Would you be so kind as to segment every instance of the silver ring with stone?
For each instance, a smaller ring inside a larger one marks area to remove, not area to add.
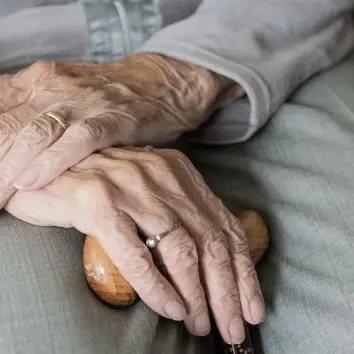
[[[146,241],[146,245],[150,248],[155,248],[160,241],[165,237],[172,233],[174,231],[181,227],[181,223],[179,222],[175,222],[169,229],[163,232],[151,237],[148,237]]]

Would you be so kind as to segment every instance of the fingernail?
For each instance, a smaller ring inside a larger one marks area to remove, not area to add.
[[[241,344],[245,339],[245,333],[243,320],[241,316],[237,315],[230,321],[229,326],[229,334],[231,342],[231,343],[236,344]]]
[[[250,303],[250,309],[252,316],[254,322],[257,323],[264,322],[265,318],[265,307],[263,297],[258,293],[257,293],[251,298]]]
[[[27,170],[15,181],[14,186],[18,189],[23,189],[28,187],[35,183],[38,180],[39,176],[39,166],[30,168]]]
[[[208,313],[206,312],[204,312],[196,317],[193,327],[195,336],[196,335],[201,336],[207,335],[210,331],[211,327]]]
[[[168,302],[165,307],[165,311],[168,317],[169,317],[174,320],[179,321],[183,320],[185,318],[186,314],[186,310],[182,303],[176,300],[171,300],[173,301]]]

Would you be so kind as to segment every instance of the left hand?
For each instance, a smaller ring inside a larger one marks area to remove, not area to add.
[[[111,148],[90,156],[42,190],[16,193],[5,208],[12,214],[25,221],[40,225],[51,225],[76,228],[83,233],[96,236],[105,251],[125,278],[133,287],[144,302],[160,315],[177,320],[184,320],[189,331],[196,335],[206,335],[210,329],[208,305],[212,311],[220,332],[227,343],[241,343],[244,338],[243,318],[251,324],[258,324],[264,317],[264,304],[256,273],[250,256],[246,237],[239,222],[205,184],[202,177],[185,156],[176,150],[138,149],[115,149]],[[181,226],[164,238],[151,250],[156,259],[163,267],[163,272],[157,268],[147,247],[137,235],[138,229],[143,237],[153,236],[170,228],[178,220]]]

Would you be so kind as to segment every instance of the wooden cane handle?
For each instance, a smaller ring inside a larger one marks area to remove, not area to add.
[[[137,300],[137,295],[133,288],[125,279],[117,268],[113,264],[95,237],[87,235],[85,242],[83,256],[83,260],[86,279],[90,287],[93,291],[102,301],[111,306],[118,307],[124,307],[132,304]],[[269,238],[267,228],[261,216],[256,211],[244,211],[235,215],[239,219],[245,230],[249,246],[251,256],[254,263],[257,264],[263,257],[269,245]]]

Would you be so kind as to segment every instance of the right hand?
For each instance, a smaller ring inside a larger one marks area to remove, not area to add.
[[[152,53],[139,53],[124,58],[116,62],[106,64],[38,62],[12,76],[0,76],[0,208],[4,205],[16,189],[27,190],[39,189],[47,185],[65,171],[95,151],[112,146],[160,144],[173,140],[186,131],[195,129],[205,121],[212,111],[230,99],[234,99],[243,94],[243,90],[231,81],[204,68],[183,61]],[[52,113],[50,118],[46,113]]]
[[[16,217],[35,224],[74,227],[86,234],[95,235],[109,257],[125,278],[134,288],[144,302],[160,315],[176,320],[184,320],[189,331],[196,335],[206,335],[210,329],[208,304],[212,312],[220,332],[226,342],[239,344],[244,338],[243,318],[251,324],[258,324],[264,317],[264,303],[254,266],[250,257],[246,236],[239,222],[205,184],[200,174],[183,154],[174,150],[145,148],[117,149],[111,148],[90,156],[41,191],[17,192],[5,208]],[[158,234],[170,228],[177,218],[183,225],[167,236],[150,252],[143,241],[146,237]]]

